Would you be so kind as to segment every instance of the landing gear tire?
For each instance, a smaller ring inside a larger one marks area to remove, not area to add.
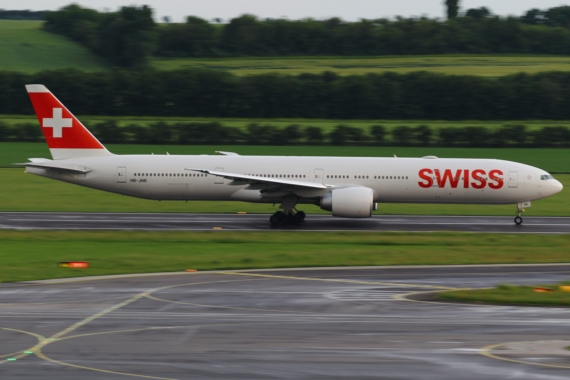
[[[523,221],[522,217],[518,216],[516,217],[515,217],[514,221],[516,225],[521,225]]]
[[[287,214],[281,211],[279,211],[275,213],[270,217],[270,222],[272,226],[283,225],[297,225],[301,224],[304,220],[307,215],[302,211],[297,212],[294,214],[291,213]]]
[[[270,221],[271,225],[278,225],[280,221],[278,217],[274,214],[270,217]]]
[[[270,223],[275,226],[280,224],[281,223],[284,216],[285,216],[283,212],[280,211],[275,213],[270,217]]]
[[[281,218],[281,223],[284,225],[289,225],[291,222],[293,218],[291,215],[284,214]]]

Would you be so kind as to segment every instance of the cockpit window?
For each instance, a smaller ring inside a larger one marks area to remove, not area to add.
[[[554,179],[552,175],[541,175],[541,180],[543,180]]]

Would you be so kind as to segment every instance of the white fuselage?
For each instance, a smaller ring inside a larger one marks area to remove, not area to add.
[[[271,191],[271,185],[259,185],[253,188],[246,183],[184,169],[197,168],[271,178],[282,178],[294,181],[322,183],[331,188],[362,186],[373,190],[374,202],[423,203],[508,204],[532,201],[553,195],[562,189],[562,185],[553,178],[543,179],[547,172],[534,167],[509,161],[486,159],[391,158],[325,157],[253,156],[229,156],[123,155],[98,156],[53,161],[62,166],[90,169],[87,174],[71,174],[38,168],[28,167],[26,172],[88,187],[141,198],[159,200],[230,200],[272,203],[280,202],[285,194],[281,191]],[[299,197],[299,203],[315,203],[329,189],[298,189],[293,192]]]

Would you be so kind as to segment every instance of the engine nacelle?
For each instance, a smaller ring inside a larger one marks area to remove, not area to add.
[[[373,190],[365,187],[352,187],[348,188],[334,189],[329,193],[322,197],[320,204],[322,210],[332,211],[334,217],[359,218],[366,218],[371,217],[372,211],[376,209],[376,205],[373,201]]]

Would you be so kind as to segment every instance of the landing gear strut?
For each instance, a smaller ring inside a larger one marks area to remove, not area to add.
[[[305,212],[301,211],[297,211],[295,214],[292,210],[287,213],[280,211],[273,214],[270,218],[270,223],[275,226],[278,225],[297,225],[301,224],[304,220],[306,216]]]
[[[521,225],[523,221],[522,216],[521,218],[521,213],[524,212],[524,209],[517,209],[517,215],[514,220],[515,224],[517,225]]]

